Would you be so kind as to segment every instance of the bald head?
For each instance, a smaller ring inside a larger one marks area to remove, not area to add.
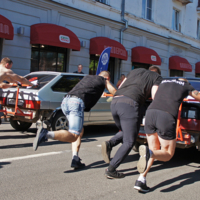
[[[101,76],[107,79],[108,80],[110,80],[110,72],[106,71],[101,71],[103,72],[100,72],[98,76]]]

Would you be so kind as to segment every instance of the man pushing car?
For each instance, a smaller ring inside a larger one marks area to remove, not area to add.
[[[76,152],[73,157],[71,167],[76,168],[83,168],[86,164],[81,163],[79,158],[77,154],[80,147],[81,142],[81,138],[83,134],[84,111],[89,112],[91,108],[95,105],[100,98],[103,93],[105,88],[112,94],[115,95],[116,89],[111,85],[110,80],[110,73],[107,71],[103,71],[98,75],[87,75],[70,91],[65,96],[62,102],[61,107],[63,112],[66,116],[68,120],[69,124],[69,130],[49,131],[41,127],[38,129],[36,137],[33,143],[33,149],[36,150],[41,143],[46,141],[50,138],[56,140],[64,142],[69,142],[73,143],[72,149],[74,148]]]

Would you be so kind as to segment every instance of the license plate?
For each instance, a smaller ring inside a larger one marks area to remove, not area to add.
[[[8,105],[15,105],[16,101],[16,99],[8,99]],[[24,104],[24,100],[18,100],[18,106],[23,106]]]

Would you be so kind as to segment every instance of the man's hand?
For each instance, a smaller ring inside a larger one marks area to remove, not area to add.
[[[190,92],[189,95],[196,99],[196,100],[200,101],[200,95],[199,91],[195,90],[194,90]]]
[[[106,81],[106,88],[113,96],[115,94],[116,90],[111,83],[107,80]]]

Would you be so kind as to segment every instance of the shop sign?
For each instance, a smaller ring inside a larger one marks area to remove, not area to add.
[[[9,26],[4,24],[0,23],[0,33],[1,33],[9,35]]]
[[[59,35],[59,38],[60,42],[66,43],[70,43],[70,38],[67,36],[63,35]]]
[[[157,61],[157,60],[156,56],[152,55],[151,56],[151,60],[153,61]]]
[[[180,68],[183,69],[191,69],[191,65],[186,63],[180,63]]]
[[[104,46],[104,48],[111,47],[112,49],[111,48],[111,53],[123,56],[127,56],[126,55],[127,52],[124,50],[117,47],[111,46]]]

